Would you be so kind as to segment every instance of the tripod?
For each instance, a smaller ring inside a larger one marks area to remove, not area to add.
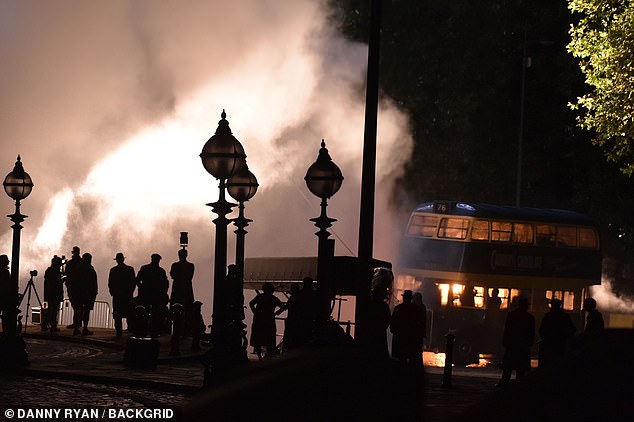
[[[40,320],[42,320],[43,314],[42,303],[39,296],[33,280],[34,276],[38,274],[35,270],[30,273],[30,278],[21,296],[19,306],[21,304],[26,294],[27,296],[26,314],[25,317],[24,330],[25,334],[28,325],[29,311],[30,309],[31,291],[33,291],[40,307]]]

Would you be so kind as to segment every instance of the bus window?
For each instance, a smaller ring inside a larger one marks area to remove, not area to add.
[[[483,241],[489,241],[489,221],[485,220],[475,220],[472,225],[471,238],[472,240]]]
[[[552,225],[536,225],[536,244],[542,246],[554,246],[556,243],[556,227]]]
[[[485,288],[480,286],[475,286],[474,288],[476,292],[475,299],[474,297],[475,307],[478,308],[483,308],[484,306],[484,294]]]
[[[443,218],[440,223],[440,226],[438,232],[438,238],[464,239],[467,237],[467,232],[469,224],[469,220],[460,218]]]
[[[599,245],[598,244],[598,238],[597,234],[595,230],[591,228],[584,228],[582,227],[578,229],[579,239],[579,247],[584,248],[588,248],[597,249]]]
[[[562,306],[564,310],[568,310],[570,311],[574,309],[574,292],[570,291],[566,291],[556,290],[557,291],[550,290],[546,290],[546,296],[549,300],[555,298],[559,299],[563,302],[563,306]]]
[[[557,246],[573,247],[577,247],[577,230],[575,227],[559,226],[557,228]]]
[[[413,236],[433,237],[435,233],[438,222],[441,217],[434,216],[430,216],[414,215],[410,221],[407,234]]]
[[[506,242],[511,241],[512,223],[508,222],[493,221],[492,223],[491,240],[495,241]]]
[[[530,224],[519,223],[515,223],[513,229],[513,238],[514,242],[518,243],[533,244],[533,226]]]
[[[498,288],[498,296],[501,300],[500,309],[507,309],[508,307],[508,298],[509,290],[504,288]],[[489,297],[493,296],[493,292],[494,288],[488,288],[487,291]]]

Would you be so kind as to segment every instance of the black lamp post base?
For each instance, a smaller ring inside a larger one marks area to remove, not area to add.
[[[29,365],[28,356],[25,343],[22,337],[18,335],[9,335],[4,332],[0,334],[0,372],[13,372]]]
[[[240,372],[239,368],[246,366],[248,363],[246,344],[244,344],[244,330],[239,328],[234,330],[230,327],[226,328],[224,339],[217,338],[220,333],[214,333],[214,327],[212,327],[212,348],[205,354],[204,361],[204,387],[210,387],[222,384],[227,381]],[[213,340],[214,334],[216,335],[216,341]]]

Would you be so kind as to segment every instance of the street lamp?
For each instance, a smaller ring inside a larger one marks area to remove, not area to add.
[[[234,343],[234,347],[239,348],[243,360],[247,359],[246,343],[243,345],[241,341],[243,335],[246,335],[245,326],[243,322],[244,318],[244,294],[243,296],[244,274],[245,236],[247,232],[245,229],[252,220],[245,218],[244,213],[244,203],[252,198],[255,194],[259,185],[256,178],[249,170],[245,160],[240,170],[227,181],[227,190],[230,196],[239,203],[239,216],[232,221],[237,228],[235,231],[236,235],[236,255],[235,260],[236,268],[236,272],[230,276],[228,282],[233,284],[226,287],[233,293],[230,296],[230,313],[229,317],[233,335]]]
[[[227,260],[227,227],[230,221],[226,216],[236,204],[226,202],[225,195],[226,181],[240,170],[245,164],[246,155],[241,144],[233,135],[226,119],[226,114],[223,109],[216,133],[204,144],[200,157],[205,170],[215,178],[219,180],[219,201],[207,205],[212,207],[212,211],[219,216],[213,220],[216,227],[214,267],[214,289],[211,336],[212,346],[209,356],[209,361],[205,373],[207,386],[210,372],[220,372],[230,364],[241,360],[239,356],[231,356],[232,344],[230,340],[230,319],[228,318],[227,289],[225,285]]]
[[[318,262],[317,267],[318,293],[322,301],[318,321],[322,322],[328,319],[330,314],[330,303],[332,296],[332,288],[330,280],[330,263],[334,255],[334,240],[329,240],[330,233],[326,230],[337,220],[328,217],[326,213],[327,200],[335,194],[340,188],[344,179],[341,170],[332,160],[326,148],[325,142],[322,138],[321,146],[317,159],[309,168],[304,179],[310,192],[321,199],[321,216],[311,219],[320,230],[316,234],[318,238]]]
[[[13,169],[5,178],[3,183],[4,189],[8,196],[15,200],[15,213],[8,216],[14,224],[12,225],[13,233],[12,253],[11,262],[11,299],[14,303],[3,310],[3,325],[5,332],[4,342],[2,348],[2,354],[8,354],[2,357],[6,365],[5,358],[9,361],[20,364],[28,364],[28,359],[21,343],[17,338],[17,312],[16,310],[19,305],[18,292],[19,268],[20,246],[20,232],[23,227],[20,223],[24,221],[27,216],[20,213],[20,201],[28,196],[31,192],[34,185],[30,176],[25,172],[21,161],[21,157],[18,155],[17,160]]]

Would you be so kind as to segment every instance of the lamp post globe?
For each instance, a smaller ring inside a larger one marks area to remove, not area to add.
[[[257,191],[259,185],[256,178],[248,168],[246,161],[240,166],[240,170],[227,181],[227,189],[230,196],[235,200],[239,202],[245,202],[251,199]]]
[[[344,179],[341,170],[332,160],[325,145],[325,142],[322,138],[321,146],[317,160],[308,168],[305,178],[306,184],[311,193],[320,198],[327,199],[333,196],[340,188]]]
[[[206,171],[214,177],[221,180],[230,178],[240,169],[245,161],[246,155],[243,146],[233,135],[226,119],[226,112],[223,110],[216,132],[205,144],[199,156]]]
[[[21,160],[21,158],[18,154],[17,160],[12,171],[7,174],[3,183],[4,190],[8,196],[17,201],[24,199],[30,194],[34,185],[30,176],[24,169]]]

